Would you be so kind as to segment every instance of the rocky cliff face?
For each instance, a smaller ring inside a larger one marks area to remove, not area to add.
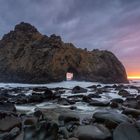
[[[69,43],[65,43],[62,41],[60,36],[52,35],[49,37],[38,32],[38,30],[30,24],[23,22],[17,25],[16,24],[14,31],[10,31],[8,34],[4,35],[0,42],[0,82],[12,82],[35,83],[43,83],[61,81],[66,79],[65,76],[67,72],[74,72],[74,80],[99,81],[97,82],[114,83],[127,82],[127,78],[126,74],[125,69],[121,63],[111,52],[105,51],[101,51],[97,50],[89,51],[77,48],[73,44]]]

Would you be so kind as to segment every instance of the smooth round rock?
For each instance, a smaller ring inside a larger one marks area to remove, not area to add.
[[[106,122],[104,121],[111,122],[113,124],[117,125],[117,124],[125,122],[131,122],[131,118],[130,120],[126,115],[116,112],[112,110],[113,111],[109,110],[111,111],[104,110],[100,110],[102,111],[97,111],[93,114],[93,118],[96,118],[94,119],[100,122]]]
[[[135,124],[125,123],[123,123],[119,125],[115,130],[113,134],[113,140],[140,140],[140,132],[138,128]]]
[[[126,97],[130,95],[130,93],[126,90],[123,89],[119,91],[118,94],[119,95],[123,97]]]
[[[15,127],[21,128],[21,120],[17,117],[10,115],[6,115],[4,118],[0,119],[0,131],[6,132],[9,131]]]
[[[59,115],[58,119],[61,123],[62,120],[64,123],[73,122],[79,122],[80,120],[79,116],[75,113],[63,113]]]
[[[75,137],[76,137],[80,140],[97,140],[95,139],[100,140],[106,140],[111,137],[111,133],[110,132],[105,126],[97,124],[98,125],[91,125],[79,126],[77,130],[75,132]]]
[[[72,93],[86,93],[87,91],[88,90],[79,86],[75,86],[72,90]]]

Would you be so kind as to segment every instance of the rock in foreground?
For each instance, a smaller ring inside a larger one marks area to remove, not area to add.
[[[115,129],[113,137],[113,140],[139,140],[140,138],[139,124],[140,124],[139,122],[136,122],[136,124],[124,123],[121,124]]]
[[[69,43],[64,43],[59,36],[53,35],[49,37],[38,32],[38,30],[30,24],[23,22],[17,25],[16,24],[14,31],[11,31],[7,34],[3,36],[2,40],[0,40],[0,82],[8,82],[37,83],[41,83],[62,81],[66,79],[66,73],[69,72],[73,73],[74,77],[74,80],[79,80],[94,81],[108,83],[113,83],[128,82],[127,79],[126,72],[123,65],[121,63],[111,52],[105,51],[93,50],[95,51],[89,51],[77,48],[73,44]]]
[[[85,126],[80,126],[76,132],[75,133],[77,134],[75,134],[77,138],[78,136],[79,140],[107,140],[110,136],[111,138],[111,135],[108,129],[102,125],[89,125]]]

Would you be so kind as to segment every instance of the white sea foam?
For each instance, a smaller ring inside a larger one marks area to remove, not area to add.
[[[64,82],[59,82],[44,84],[28,84],[14,83],[0,83],[0,87],[8,88],[13,87],[37,87],[35,86],[41,87],[56,88],[57,87],[72,88],[75,86],[79,86],[84,87],[90,86],[94,84],[100,84],[98,83],[89,82],[81,81],[62,81]]]
[[[73,88],[75,86],[87,87],[92,85],[96,85],[100,84],[101,86],[108,85],[113,85],[111,84],[101,84],[97,82],[93,82],[77,81],[62,81],[64,82],[59,82],[44,84],[29,84],[13,83],[0,83],[0,87],[10,88],[11,87],[36,87],[36,86],[40,87],[44,86],[45,87],[51,88],[60,87],[69,88]],[[140,86],[140,80],[131,80],[129,85]]]
[[[71,89],[76,86],[80,86],[85,88],[92,85],[96,85],[100,84],[101,86],[105,86],[105,84],[103,84],[92,82],[87,82],[81,81],[83,82],[75,81],[64,81],[62,82],[57,83],[41,84],[28,84],[10,83],[0,83],[0,87],[8,88],[15,87],[36,87],[36,86],[40,87],[44,86],[42,87],[54,88],[58,87],[69,88]],[[16,105],[17,110],[18,110],[29,113],[33,112],[35,109],[36,108],[45,108],[47,109],[60,107],[65,108],[69,108],[70,106],[59,105],[55,103],[49,102],[44,102],[34,105]],[[95,98],[96,100],[103,101],[110,100],[114,98],[123,98],[117,94],[118,92],[118,91],[111,89],[109,90],[111,91],[101,94],[102,98]],[[77,102],[75,105],[79,111],[84,112],[91,112],[95,110],[96,110],[97,107],[90,106],[86,103],[81,102]],[[66,90],[66,91],[63,95],[62,93],[62,97],[67,98],[69,96],[74,95],[71,92],[71,90]],[[131,81],[129,85],[140,86],[140,80],[138,81]],[[125,89],[127,90],[132,94],[136,94],[138,93],[137,90],[133,89]],[[82,93],[78,94],[78,95],[82,94],[87,95],[91,93],[90,90],[86,93]],[[24,94],[30,95],[31,93],[31,91],[27,91],[29,92]],[[106,84],[109,85],[113,85],[111,84]],[[92,93],[94,93],[93,91]]]

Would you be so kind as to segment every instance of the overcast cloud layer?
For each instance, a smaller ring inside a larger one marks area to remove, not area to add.
[[[140,76],[140,22],[140,0],[0,0],[0,38],[6,33],[13,29],[16,24],[22,21],[30,23],[37,27],[39,31],[45,34],[49,35],[54,33],[61,36],[65,42],[70,42],[74,43],[76,47],[88,48],[89,50],[96,49],[106,49],[111,51],[116,54],[118,58],[122,61],[126,68],[129,75],[136,74]]]

